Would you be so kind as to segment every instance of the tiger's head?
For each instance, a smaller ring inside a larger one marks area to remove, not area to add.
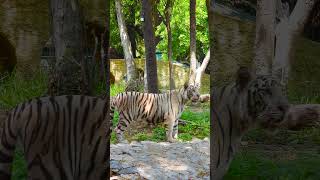
[[[277,126],[280,122],[284,120],[285,114],[289,107],[288,99],[283,95],[282,86],[276,79],[271,76],[267,75],[259,75],[253,78],[246,67],[241,67],[238,72],[238,77],[237,82],[239,91],[245,91],[245,94],[247,94],[247,108],[248,116],[252,119],[254,123],[265,129],[271,130],[275,130]]]
[[[183,89],[183,98],[186,100],[191,100],[192,102],[196,102],[198,101],[200,97],[199,88],[200,88],[199,85],[195,84],[193,84],[185,83]]]

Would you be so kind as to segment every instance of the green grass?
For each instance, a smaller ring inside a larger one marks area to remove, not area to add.
[[[227,174],[224,179],[227,180],[235,179],[240,180],[252,179],[271,180],[299,180],[312,179],[316,180],[320,178],[319,164],[320,154],[308,153],[302,152],[297,154],[293,153],[286,158],[284,154],[282,157],[273,158],[267,157],[261,152],[243,151],[238,153],[233,161],[229,170]]]
[[[47,79],[45,74],[41,72],[36,72],[33,76],[28,78],[29,79],[24,78],[18,73],[14,73],[1,81],[0,82],[0,109],[9,109],[14,107],[18,104],[33,98],[42,96],[46,93],[47,89]]]
[[[320,146],[320,129],[318,128],[307,128],[297,131],[279,130],[277,133],[271,134],[261,129],[258,129],[252,130],[243,137],[244,142],[245,141],[249,141],[254,143],[271,144],[292,145],[303,145],[316,146]]]
[[[186,120],[188,124],[184,125],[179,125],[178,136],[178,140],[184,141],[188,141],[192,140],[193,137],[202,139],[206,137],[209,137],[210,132],[209,109],[207,109],[202,112],[192,112],[190,109],[186,108],[181,117],[181,119]],[[153,128],[151,132],[148,128],[140,130],[132,136],[128,136],[127,134],[126,138],[130,141],[145,141],[147,140],[157,142],[166,141],[166,129],[163,125],[159,125],[154,128]],[[111,139],[111,143],[116,143],[116,140],[114,132],[112,132]],[[118,120],[118,113],[115,113],[115,116],[113,122],[114,126],[115,126]]]

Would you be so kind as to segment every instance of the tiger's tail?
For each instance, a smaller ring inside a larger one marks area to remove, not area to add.
[[[1,126],[0,146],[0,179],[3,180],[9,180],[11,179],[11,175],[12,165],[14,154],[17,137],[16,129],[17,129],[14,121],[15,117],[16,114],[14,114],[7,112],[0,112],[0,121],[4,122],[2,128]]]

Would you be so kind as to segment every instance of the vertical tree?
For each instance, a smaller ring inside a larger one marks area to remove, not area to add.
[[[189,84],[195,84],[199,85],[200,88],[201,84],[201,79],[204,72],[209,62],[210,58],[210,49],[207,53],[200,67],[197,68],[197,65],[198,61],[196,57],[196,0],[190,0],[190,77]]]
[[[146,58],[145,63],[147,88],[147,91],[151,93],[157,93],[158,91],[158,82],[157,69],[157,65],[155,51],[155,36],[153,23],[152,18],[152,0],[142,0],[142,12],[144,21],[143,24],[144,37],[145,49]]]
[[[106,1],[106,8],[105,31],[103,35],[102,41],[103,45],[102,47],[103,51],[103,56],[102,61],[105,67],[106,87],[106,94],[105,96],[106,104],[110,105],[110,65],[109,56],[110,38],[110,1]],[[110,125],[111,127],[110,120],[110,116],[107,116],[107,119],[105,120],[107,133],[106,134],[106,141],[107,145],[106,150],[106,155],[107,177],[105,178],[110,178],[110,161],[109,163],[110,155],[110,140],[111,136]],[[108,105],[107,110],[107,114],[110,114],[110,109]]]
[[[214,116],[213,106],[214,108],[213,98],[210,98],[210,115],[211,113],[210,122],[211,126],[210,127],[210,137],[211,135],[210,142],[210,154],[212,155],[210,158],[210,179],[222,179],[223,175],[222,176],[217,173],[217,167],[216,165],[218,161],[218,159],[219,153],[218,155],[219,148],[218,150],[219,142],[218,137],[214,134],[213,133],[218,127],[217,121],[215,121],[216,117],[217,116]],[[210,66],[211,64],[210,71],[210,96],[213,97],[214,85],[214,77],[213,70],[214,58],[213,60],[214,54],[213,50],[214,48],[214,16],[213,18],[214,10],[215,0],[206,0],[207,9],[208,13],[209,35],[210,49],[210,57],[211,61]]]
[[[82,16],[79,3],[78,1],[60,0],[50,0],[50,12],[53,42],[55,49],[55,55],[56,61],[50,76],[49,89],[49,94],[55,95],[60,94],[90,94],[92,88],[89,86],[88,69],[87,63],[84,57],[84,25],[82,20]]]
[[[256,21],[256,28],[255,51],[255,68],[256,74],[263,74],[261,75],[271,74],[272,60],[273,62],[274,52],[274,35],[276,11],[276,0],[258,0],[257,2]]]
[[[167,0],[166,3],[164,12],[165,16],[164,21],[163,21],[165,25],[167,30],[167,34],[168,42],[167,41],[168,47],[167,46],[168,55],[169,71],[170,85],[170,90],[174,89],[175,87],[173,70],[172,59],[173,55],[172,46],[172,38],[171,23],[172,9],[174,4],[174,0]]]
[[[194,83],[196,74],[197,63],[196,54],[196,0],[190,0],[190,79],[189,83]]]
[[[121,39],[121,43],[122,45],[125,58],[127,73],[128,82],[130,83],[131,81],[135,79],[136,74],[136,70],[134,62],[134,60],[132,52],[131,43],[128,34],[125,21],[123,15],[122,9],[121,0],[115,0],[115,6],[116,10],[117,18],[119,29]]]

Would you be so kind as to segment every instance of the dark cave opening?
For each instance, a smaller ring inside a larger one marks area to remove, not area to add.
[[[16,58],[16,54],[14,46],[10,43],[8,39],[0,32],[0,74],[4,73],[5,72],[12,72],[17,62]]]

